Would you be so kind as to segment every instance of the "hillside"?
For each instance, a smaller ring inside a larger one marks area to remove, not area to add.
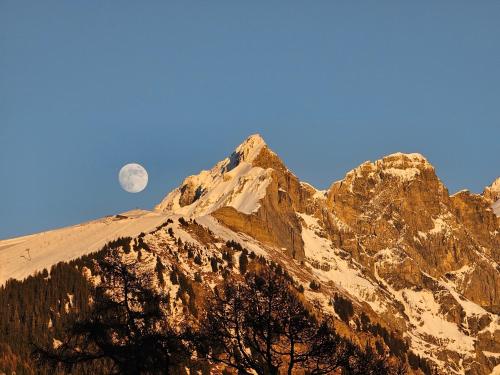
[[[106,243],[119,237],[136,236],[143,232],[150,231],[167,219],[164,215],[143,210],[136,210],[68,227],[0,241],[0,285],[4,284],[7,279],[12,278],[21,280],[37,271],[41,271],[59,262],[71,260],[100,249]]]

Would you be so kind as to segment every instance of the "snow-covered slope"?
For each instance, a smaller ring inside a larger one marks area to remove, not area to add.
[[[500,216],[500,178],[499,176],[492,184],[488,186],[484,189],[483,196],[487,199],[492,203],[492,207],[497,216]]]
[[[377,270],[388,263],[402,265],[404,255],[397,249],[384,249],[375,254],[373,266],[375,270],[375,277],[373,278],[363,271],[363,266],[350,257],[326,238],[321,236],[322,229],[317,219],[309,215],[301,214],[303,221],[303,237],[306,253],[306,265],[310,267],[312,276],[328,285],[333,285],[343,291],[359,304],[364,305],[375,312],[378,316],[398,322],[401,326],[406,325],[403,336],[410,340],[412,351],[424,358],[429,358],[446,372],[460,374],[465,372],[466,362],[472,362],[476,354],[474,330],[478,320],[484,320],[490,322],[484,330],[495,331],[500,329],[498,317],[469,300],[455,290],[455,285],[447,280],[438,280],[427,275],[429,283],[434,283],[439,287],[434,290],[429,288],[414,288],[409,286],[401,289],[394,288],[389,282],[378,274]],[[441,299],[446,294],[449,304],[454,303],[464,316],[464,324],[451,321],[445,314]],[[442,359],[448,352],[459,353],[463,360],[463,366],[452,371]]]
[[[500,217],[500,198],[499,200],[495,202],[492,206],[492,208],[495,214]]]
[[[108,242],[119,237],[130,236],[136,236],[142,232],[150,231],[165,221],[167,217],[161,213],[139,210],[135,210],[121,214],[100,219],[77,225],[26,236],[0,241],[0,286],[9,278],[22,279],[36,272],[62,261],[68,261],[99,249]]]
[[[185,179],[181,186],[173,191],[156,207],[156,211],[176,213],[190,217],[206,215],[224,206],[232,207],[245,214],[250,214],[259,208],[259,202],[264,196],[270,180],[269,170],[258,167],[253,167],[252,163],[266,145],[264,141],[260,135],[252,135],[244,142],[228,157],[218,163],[210,170],[205,170],[196,175],[190,176]]]

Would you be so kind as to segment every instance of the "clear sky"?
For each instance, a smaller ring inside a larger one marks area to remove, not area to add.
[[[300,178],[322,189],[362,162],[395,152],[420,152],[429,159],[451,192],[466,188],[478,192],[500,175],[500,1],[50,1],[0,0],[0,239],[72,224],[137,207],[151,208],[186,176],[208,168],[227,155],[247,136],[258,131]],[[140,194],[128,194],[119,187],[117,173],[126,162],[140,162],[149,172],[149,186]]]

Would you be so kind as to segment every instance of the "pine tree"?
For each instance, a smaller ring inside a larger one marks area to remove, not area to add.
[[[99,263],[100,273],[102,282],[93,289],[93,308],[88,318],[76,322],[69,329],[62,345],[55,349],[49,347],[37,346],[34,355],[38,361],[70,371],[81,364],[106,361],[110,364],[110,372],[117,371],[122,374],[168,374],[170,370],[185,358],[186,350],[179,335],[170,327],[164,312],[168,299],[163,295],[153,291],[150,274],[140,274],[137,261],[124,261],[117,250],[110,252],[106,258]]]
[[[239,258],[239,267],[240,273],[244,275],[246,273],[248,265],[248,259],[247,255],[245,251],[242,251],[242,252]]]

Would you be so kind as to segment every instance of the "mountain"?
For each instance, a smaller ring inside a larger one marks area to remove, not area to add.
[[[108,242],[119,237],[137,236],[142,232],[149,232],[166,220],[165,216],[158,213],[142,210],[134,210],[123,213],[68,227],[0,241],[0,286],[9,278],[21,280],[37,271],[41,271],[45,268],[48,269],[58,262],[71,260],[100,249]]]
[[[500,309],[499,250],[500,246],[499,221],[490,208],[496,184],[486,191],[484,196],[463,191],[451,196],[436,174],[434,168],[422,155],[396,153],[374,162],[367,162],[347,173],[343,179],[332,184],[326,193],[300,181],[267,146],[259,135],[249,138],[227,158],[208,171],[189,177],[156,208],[159,212],[197,217],[209,214],[226,227],[273,247],[296,261],[311,267],[309,277],[331,285],[326,295],[339,289],[393,329],[402,329],[403,336],[409,338],[414,351],[458,373],[467,369],[485,374],[500,356],[493,348],[498,348],[498,313]],[[477,365],[478,350],[485,364]]]
[[[182,184],[165,198],[155,209],[158,212],[199,217],[209,214],[234,231],[243,232],[260,241],[283,249],[296,260],[304,259],[304,244],[302,239],[300,218],[297,214],[305,211],[308,206],[314,203],[314,195],[318,191],[306,184],[302,184],[294,174],[288,169],[274,152],[269,149],[260,135],[253,135],[241,144],[229,157],[218,163],[209,171],[202,171],[199,175],[187,177]]]
[[[441,374],[488,374],[500,365],[500,256],[499,179],[481,194],[464,191],[451,195],[438,177],[434,167],[420,154],[395,153],[373,162],[365,162],[323,191],[299,180],[267,145],[260,135],[252,135],[213,168],[188,177],[150,212],[127,213],[68,228],[0,242],[0,283],[11,277],[20,279],[59,261],[67,261],[98,249],[105,243],[120,236],[138,237],[147,244],[140,259],[153,267],[158,256],[170,271],[181,270],[193,281],[198,274],[205,282],[197,288],[213,288],[223,278],[211,264],[214,258],[223,263],[230,243],[237,243],[254,253],[280,265],[304,288],[304,296],[319,313],[335,316],[338,331],[362,343],[373,343],[373,337],[380,337],[393,354],[406,352],[415,373],[431,368]],[[346,318],[331,301],[349,300],[355,312]],[[167,283],[165,287],[175,293],[176,285]],[[193,253],[200,257],[193,262]]]

